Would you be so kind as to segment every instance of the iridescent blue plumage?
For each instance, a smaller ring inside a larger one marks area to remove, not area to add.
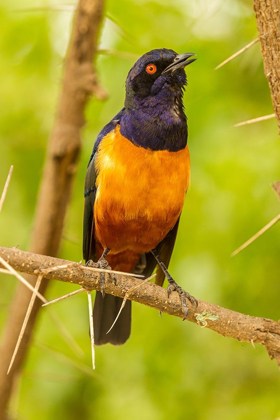
[[[121,126],[121,133],[135,144],[153,150],[162,150],[177,151],[184,148],[187,143],[188,132],[187,127],[187,121],[184,111],[182,96],[184,87],[187,83],[185,71],[182,67],[175,72],[171,71],[164,73],[164,69],[174,62],[177,56],[176,51],[165,49],[153,50],[142,56],[135,64],[129,72],[126,82],[126,92],[125,111],[122,117]],[[146,66],[151,63],[155,64],[157,68],[156,73],[152,75],[145,72]]]

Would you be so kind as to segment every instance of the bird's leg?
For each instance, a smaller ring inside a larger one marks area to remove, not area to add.
[[[196,299],[178,285],[170,274],[165,265],[161,260],[158,254],[157,250],[153,249],[151,252],[160,267],[164,273],[168,281],[169,285],[167,289],[168,298],[169,297],[172,291],[176,291],[178,294],[180,298],[182,305],[182,309],[184,313],[184,318],[185,320],[188,314],[188,309],[186,301],[187,298],[191,303],[191,304],[195,304],[197,306],[198,303]]]
[[[103,252],[101,256],[98,260],[95,266],[96,267],[102,269],[111,270],[111,267],[106,259],[107,256],[110,250],[108,247],[106,247]],[[101,291],[103,298],[105,295],[105,274],[106,273],[102,272],[100,274]],[[116,276],[113,274],[109,274],[109,276],[113,278],[113,279],[116,284]],[[92,261],[90,260],[85,264],[90,265],[92,264]]]

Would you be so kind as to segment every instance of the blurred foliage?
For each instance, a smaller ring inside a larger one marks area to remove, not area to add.
[[[195,52],[198,58],[195,64],[187,68],[189,85],[186,90],[185,102],[189,123],[189,142],[192,164],[192,183],[188,193],[170,269],[179,284],[196,297],[251,315],[279,318],[279,226],[274,227],[236,257],[230,259],[230,253],[279,213],[279,203],[269,184],[279,178],[279,143],[276,120],[272,120],[248,126],[233,128],[234,123],[273,112],[268,86],[264,76],[260,44],[256,45],[218,71],[213,70],[216,65],[258,36],[251,0],[175,0],[169,3],[162,0],[108,0],[100,48],[112,51],[98,56],[97,67],[102,83],[110,95],[106,102],[91,101],[86,112],[87,124],[83,132],[84,147],[65,226],[60,256],[75,261],[81,260],[83,197],[83,183],[88,159],[97,133],[123,106],[125,78],[136,57],[151,49],[165,47],[175,49],[178,53]],[[83,366],[91,366],[86,295],[79,295],[56,305],[55,310],[84,350],[84,359],[78,360],[52,323],[45,308],[41,313],[29,356],[24,367],[23,376],[10,407],[15,419],[130,419],[161,420],[178,419],[237,420],[276,419],[280,417],[280,395],[279,372],[275,362],[270,361],[264,349],[224,338],[210,331],[165,315],[161,319],[154,310],[134,303],[132,336],[125,346],[115,348],[110,345],[96,349],[96,373],[84,373]],[[0,145],[0,190],[4,184],[10,165],[14,164],[14,173],[0,218],[1,245],[28,249],[38,190],[48,138],[54,119],[62,72],[62,66],[72,22],[72,11],[57,9],[67,3],[50,2],[56,8],[48,10],[49,2],[13,0],[0,6],[0,82],[1,98]],[[16,279],[1,275],[0,324],[2,331],[16,284]],[[73,286],[54,282],[47,297],[56,297],[73,290]],[[69,359],[78,361],[77,367],[71,364]]]

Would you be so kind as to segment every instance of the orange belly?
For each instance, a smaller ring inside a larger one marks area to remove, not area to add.
[[[174,226],[181,212],[189,182],[190,170],[190,163],[188,147],[177,152],[159,151],[148,150],[134,145],[120,134],[119,126],[105,137],[100,144],[96,160],[97,178],[96,182],[97,190],[94,208],[95,226],[95,236],[104,248],[108,247],[111,251],[111,255],[128,250],[136,254],[147,252],[156,247],[160,242]]]

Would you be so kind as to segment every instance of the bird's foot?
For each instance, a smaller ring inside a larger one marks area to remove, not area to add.
[[[104,256],[101,256],[97,262],[96,264],[96,268],[107,270],[113,270]],[[105,276],[107,273],[101,272],[100,275],[101,292],[103,297],[105,296]],[[113,283],[116,285],[117,280],[115,274],[113,273],[108,273],[108,275],[109,279],[115,282]]]
[[[193,305],[195,304],[197,307],[198,303],[197,299],[184,290],[183,288],[176,283],[174,279],[170,276],[168,279],[169,285],[167,289],[168,298],[169,297],[172,291],[176,291],[178,294],[180,298],[184,315],[183,321],[187,318],[188,313],[187,300]]]

